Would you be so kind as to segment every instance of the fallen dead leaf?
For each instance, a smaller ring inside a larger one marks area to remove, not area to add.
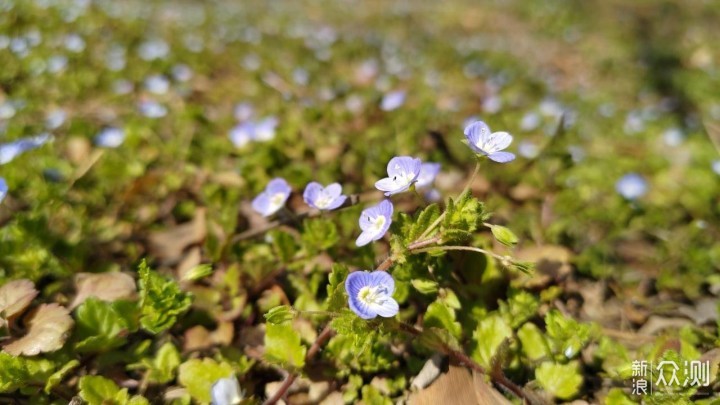
[[[212,332],[208,331],[205,327],[198,325],[187,330],[184,335],[185,339],[183,349],[187,352],[206,349],[210,348],[216,345],[227,346],[231,344],[234,337],[234,328],[232,322],[220,322],[217,329]]]
[[[205,237],[207,232],[206,219],[206,209],[202,208],[198,208],[192,221],[174,227],[166,230],[151,233],[149,237],[150,249],[153,255],[157,257],[165,263],[177,263],[183,256],[183,251],[189,246],[201,242]]]
[[[188,280],[188,273],[193,269],[200,264],[202,259],[200,247],[196,246],[191,248],[184,256],[180,261],[177,267],[176,272],[177,276],[179,280]]]
[[[95,297],[104,301],[114,301],[120,299],[131,299],[136,297],[136,286],[134,278],[127,274],[119,272],[108,272],[106,273],[78,273],[75,277],[75,283],[77,294],[71,304],[70,309],[74,308],[81,304],[90,297]]]
[[[544,287],[553,280],[557,282],[565,279],[572,271],[572,267],[571,262],[573,254],[570,250],[562,246],[556,245],[542,245],[522,248],[516,252],[517,259],[524,261],[529,261],[535,263],[536,272],[529,276],[521,276],[519,280],[526,288]]]
[[[501,393],[496,390],[485,381],[482,376],[476,373],[471,373],[465,368],[450,365],[448,372],[443,374],[428,387],[422,390],[412,393],[408,401],[409,405],[432,405],[442,403],[446,403],[460,405],[507,405],[512,404]]]
[[[679,312],[691,319],[699,326],[716,322],[718,319],[718,303],[717,299],[707,298],[699,299],[694,306],[685,305],[678,308]]]
[[[685,326],[693,325],[693,323],[687,319],[683,318],[670,318],[654,315],[649,317],[647,321],[637,332],[638,334],[651,336],[664,329],[679,329]]]
[[[36,297],[38,293],[32,281],[25,279],[19,279],[7,283],[0,288],[0,315],[4,319],[0,319],[0,326],[4,325],[6,319],[9,319],[23,311],[32,301]]]
[[[51,304],[44,304],[39,307],[32,318],[28,323],[29,327],[28,333],[23,337],[12,342],[4,347],[4,351],[12,355],[17,356],[22,355],[33,356],[41,353],[50,352],[60,349],[69,335],[69,331],[74,323],[67,309],[57,304],[53,303]]]

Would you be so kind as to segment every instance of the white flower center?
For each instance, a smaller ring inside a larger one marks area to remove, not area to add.
[[[315,206],[318,208],[322,209],[326,208],[330,205],[333,200],[333,199],[329,194],[325,192],[320,192],[315,202]]]
[[[381,232],[386,222],[386,218],[383,216],[377,216],[372,224],[371,229],[376,233],[377,233]]]
[[[366,286],[360,289],[358,293],[358,299],[367,305],[382,305],[388,298],[388,292],[386,287],[382,285],[372,287]]]
[[[285,195],[282,193],[276,193],[271,196],[269,200],[270,202],[270,207],[269,207],[271,212],[275,212],[283,206],[285,198]]]
[[[402,173],[397,174],[392,178],[393,182],[400,186],[404,186],[411,183],[414,177],[412,173],[404,172],[400,172]]]

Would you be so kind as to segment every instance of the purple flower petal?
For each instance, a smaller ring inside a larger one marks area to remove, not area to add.
[[[394,317],[399,311],[399,307],[397,302],[392,297],[394,290],[394,281],[388,273],[380,271],[369,272],[365,271],[358,271],[349,274],[345,282],[345,288],[348,295],[348,302],[350,309],[363,319],[372,319],[379,315],[383,317]]]
[[[488,158],[496,162],[501,163],[506,163],[511,161],[515,159],[515,155],[513,153],[507,152],[495,152],[493,153],[488,155]]]
[[[422,163],[420,159],[414,158],[407,156],[393,157],[389,162],[387,167],[388,177],[380,180],[375,183],[376,188],[385,192],[385,195],[388,196],[408,190],[412,184],[416,181],[420,173],[420,168]]]
[[[363,246],[373,241],[381,239],[387,231],[392,223],[393,205],[389,200],[384,200],[375,206],[363,210],[359,219],[359,225],[362,231],[363,231],[356,241],[356,246]]]
[[[311,207],[322,210],[330,210],[338,208],[344,203],[347,198],[347,196],[342,195],[342,186],[337,183],[333,183],[325,187],[316,182],[312,182],[307,185],[303,195],[304,201]]]
[[[0,177],[0,204],[4,200],[7,195],[9,189],[6,181],[4,178]]]
[[[489,127],[482,121],[476,121],[471,124],[465,128],[464,132],[465,136],[468,141],[471,148],[476,149],[477,145],[484,141],[489,136],[491,132]]]
[[[429,187],[434,182],[435,178],[440,171],[441,165],[438,163],[427,162],[422,164],[420,168],[420,172],[416,183],[416,187],[419,188]]]
[[[265,217],[272,215],[281,209],[285,204],[292,190],[285,180],[281,178],[275,178],[269,182],[265,190],[254,199],[252,204],[253,209]]]

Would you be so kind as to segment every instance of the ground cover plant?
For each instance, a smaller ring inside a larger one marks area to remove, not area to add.
[[[719,401],[720,187],[720,52],[715,45],[720,4],[699,1],[404,2],[313,1],[291,2],[124,2],[77,0],[0,0],[0,401],[4,403],[144,404],[149,403],[326,403],[531,403],[715,403]]]

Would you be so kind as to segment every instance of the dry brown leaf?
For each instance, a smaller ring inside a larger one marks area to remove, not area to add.
[[[25,279],[19,279],[7,283],[0,287],[0,314],[3,318],[8,319],[22,312],[32,301],[36,297],[38,293],[32,281]],[[0,320],[0,326],[5,322]]]
[[[192,270],[200,264],[202,259],[201,251],[200,247],[196,247],[191,248],[184,256],[179,263],[176,269],[176,273],[179,280],[184,281],[189,280],[189,274],[191,270]]]
[[[33,356],[41,353],[50,352],[60,349],[69,335],[69,332],[74,323],[67,309],[57,304],[54,303],[50,304],[44,304],[39,307],[30,321],[28,333],[23,337],[5,346],[3,350],[12,355],[17,356],[22,355]]]
[[[208,331],[205,327],[198,325],[187,330],[184,335],[185,339],[183,348],[185,352],[207,349],[215,345],[226,346],[230,345],[234,337],[234,328],[232,322],[220,322],[217,329],[212,332]]]
[[[187,352],[206,349],[212,347],[212,342],[210,336],[210,332],[204,327],[199,325],[191,328],[185,331],[184,336],[185,339],[183,349]]]
[[[106,301],[114,301],[120,299],[131,299],[135,297],[136,293],[136,287],[135,280],[130,275],[119,272],[108,272],[104,273],[78,273],[75,277],[75,283],[77,294],[70,306],[70,310],[81,304],[88,298],[93,297]]]
[[[166,230],[151,233],[149,237],[150,248],[154,256],[167,263],[177,263],[183,256],[183,251],[189,246],[201,242],[205,237],[207,232],[206,219],[206,210],[203,208],[198,208],[192,221],[174,227]]]
[[[679,312],[693,320],[697,326],[715,323],[718,319],[718,303],[716,299],[710,298],[703,298],[696,301],[694,306],[684,305],[679,308]]]
[[[553,280],[558,281],[565,279],[572,272],[572,266],[570,263],[573,257],[573,253],[568,249],[562,246],[556,245],[541,245],[528,247],[521,249],[516,252],[517,259],[535,263],[537,271],[531,276],[521,276],[520,281],[526,288],[543,287]]]
[[[471,374],[466,368],[450,365],[448,372],[443,374],[428,387],[422,390],[412,393],[407,404],[414,405],[432,405],[442,403],[465,405],[475,405],[479,404],[486,405],[508,405],[512,403],[486,382],[481,375],[475,373]]]

